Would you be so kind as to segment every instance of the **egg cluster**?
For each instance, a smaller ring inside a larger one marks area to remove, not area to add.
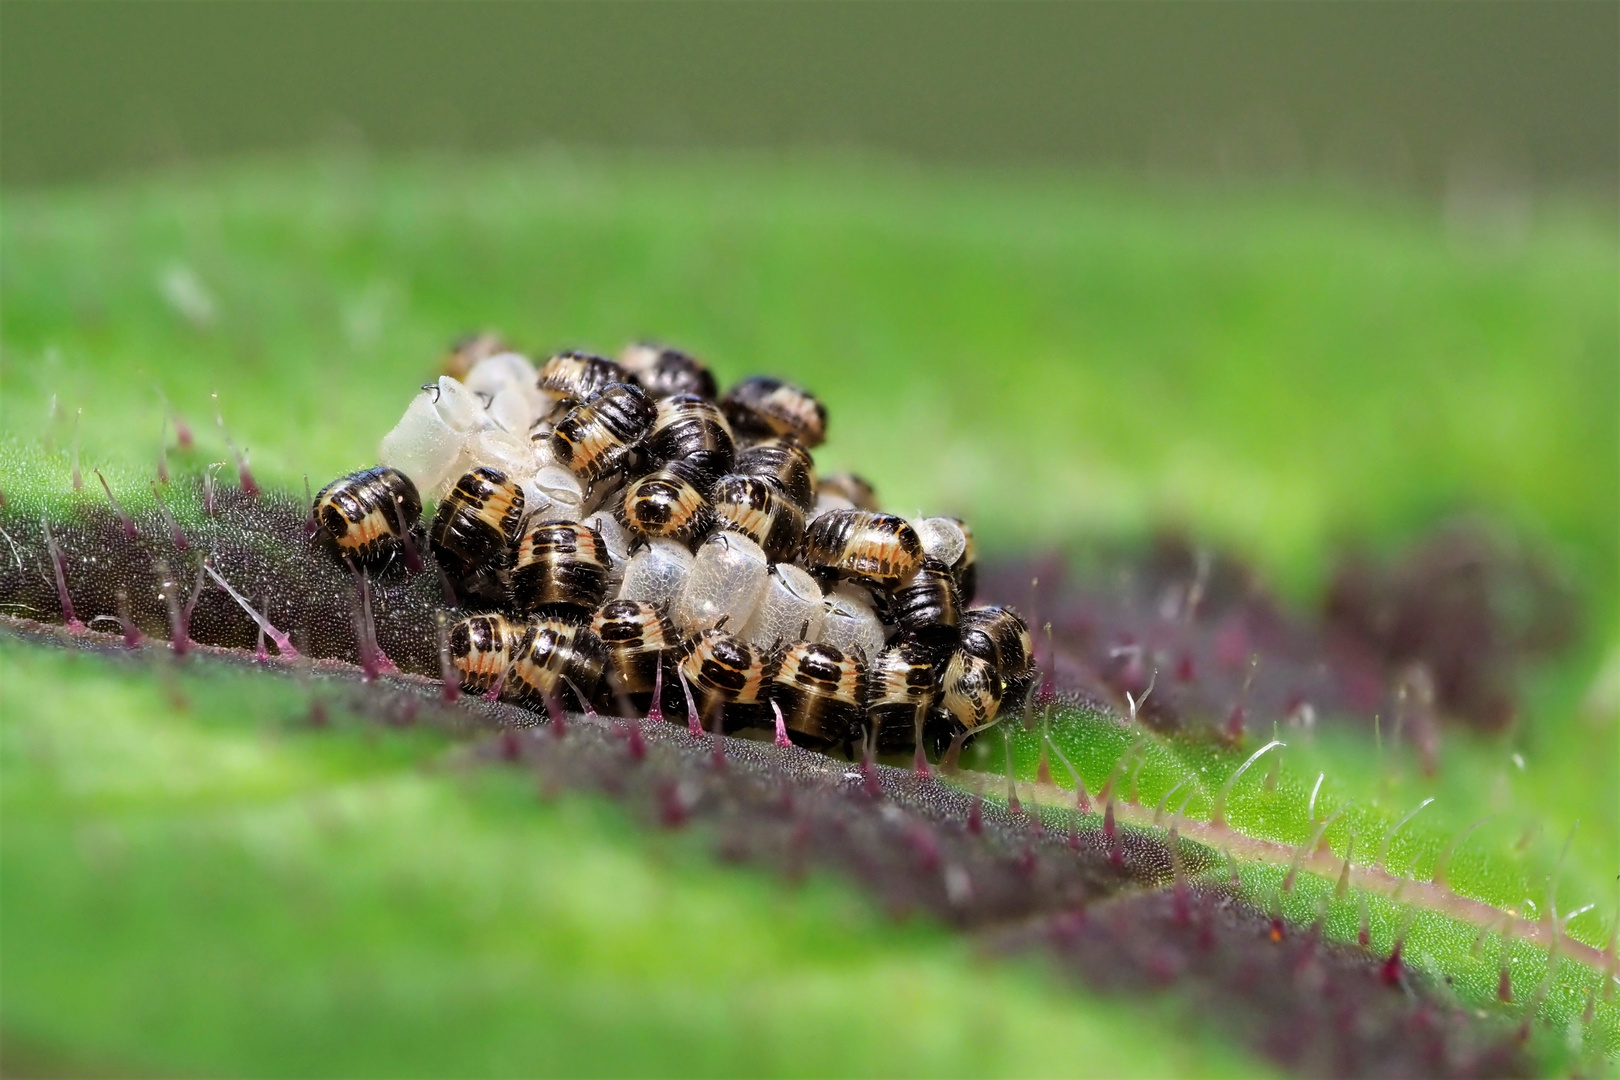
[[[852,474],[818,477],[811,451],[825,440],[826,408],[803,388],[765,376],[746,378],[721,395],[707,367],[679,350],[635,344],[618,361],[577,352],[558,353],[539,367],[487,336],[461,342],[381,444],[382,465],[334,481],[316,496],[313,514],[324,540],[339,557],[380,570],[426,543],[460,618],[442,646],[461,686],[541,710],[551,702],[631,714],[692,701],[704,727],[731,731],[772,726],[801,745],[827,749],[863,740],[890,752],[967,737],[1024,700],[1034,679],[1034,656],[1028,626],[1011,608],[970,606],[975,592],[975,549],[968,525],[954,517],[907,519],[880,511],[872,486]],[[420,527],[424,498],[438,503],[427,529]]]

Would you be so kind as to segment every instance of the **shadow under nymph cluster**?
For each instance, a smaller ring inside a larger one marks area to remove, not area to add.
[[[881,511],[871,486],[852,473],[818,478],[812,451],[826,437],[826,409],[809,391],[771,377],[747,377],[721,396],[710,370],[684,351],[633,345],[618,359],[564,351],[539,366],[487,335],[461,342],[380,444],[381,465],[333,481],[314,498],[312,525],[337,558],[364,572],[420,573],[424,543],[456,621],[443,620],[439,645],[445,681],[534,709],[601,708],[627,715],[681,711],[694,729],[774,729],[776,740],[818,748],[866,746],[887,751],[958,746],[1027,698],[1035,672],[1032,639],[1024,619],[1007,607],[971,607],[977,571],[971,529],[956,517],[910,520]],[[438,502],[424,529],[424,499]]]

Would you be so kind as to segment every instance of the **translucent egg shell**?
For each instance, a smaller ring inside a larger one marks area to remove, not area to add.
[[[618,596],[622,599],[642,601],[666,606],[671,605],[693,571],[695,556],[683,543],[666,539],[653,539],[634,553],[626,564]]]
[[[738,636],[752,645],[767,649],[778,642],[815,641],[820,633],[824,614],[824,600],[819,584],[808,572],[790,563],[778,563],[771,567],[764,592],[752,615]]]
[[[841,583],[826,596],[821,630],[817,640],[834,646],[847,654],[870,659],[878,656],[885,646],[884,628],[872,605],[870,595],[864,588],[847,583]]]
[[[671,610],[672,621],[681,633],[688,635],[718,626],[723,620],[728,628],[746,626],[765,591],[770,563],[761,547],[745,536],[732,532],[721,532],[712,536],[700,546],[690,573]]]

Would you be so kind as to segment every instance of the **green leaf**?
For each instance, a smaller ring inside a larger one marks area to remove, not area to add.
[[[8,928],[4,976],[6,1031],[41,1056],[19,1060],[20,1072],[75,1062],[103,1069],[299,1075],[592,1074],[718,1072],[924,1074],[1252,1075],[1256,1065],[1166,1008],[1081,997],[1033,970],[990,970],[936,926],[892,923],[839,883],[815,878],[797,888],[757,873],[719,869],[693,840],[641,833],[608,803],[578,797],[543,803],[520,775],[455,768],[434,733],[389,733],[335,716],[332,730],[311,728],[305,691],[255,674],[110,663],[0,642],[0,807],[5,819],[0,902]]]
[[[1570,924],[1570,934],[1600,944],[1611,926],[1619,760],[1614,715],[1582,711],[1593,673],[1620,646],[1620,346],[1612,316],[1618,273],[1610,227],[1576,208],[1551,208],[1518,248],[1480,251],[1408,208],[1288,191],[1208,194],[1129,190],[1061,177],[921,174],[894,165],[559,157],[374,165],[340,158],[169,175],[87,189],[12,194],[0,224],[0,428],[21,442],[0,461],[9,508],[97,497],[96,464],[120,499],[143,506],[165,414],[159,388],[196,430],[199,449],[174,468],[230,459],[210,394],[261,479],[295,491],[372,459],[449,336],[495,325],[535,352],[651,334],[693,348],[727,378],[761,368],[813,386],[830,406],[832,438],[820,462],[864,473],[892,507],[956,510],[993,551],[1139,537],[1166,519],[1253,556],[1286,594],[1307,603],[1348,537],[1388,549],[1458,510],[1484,510],[1550,545],[1584,595],[1592,632],[1580,654],[1537,676],[1524,721],[1508,740],[1450,739],[1435,781],[1393,755],[1325,730],[1313,746],[1292,739],[1274,795],[1256,767],[1229,805],[1234,826],[1296,844],[1309,833],[1302,800],[1319,771],[1329,774],[1322,805],[1359,807],[1365,828],[1439,799],[1390,846],[1392,868],[1428,868],[1452,834],[1489,812],[1452,865],[1458,889],[1503,905],[1539,898],[1571,823],[1579,826],[1559,878],[1560,908],[1597,907]],[[571,798],[541,807],[512,778],[447,773],[433,737],[353,730],[309,734],[295,693],[258,680],[113,669],[6,645],[1,903],[8,931],[0,1009],[11,1047],[39,1046],[38,1054],[103,1067],[212,1072],[715,1071],[1251,1071],[1253,1065],[1173,1005],[1108,1002],[1051,988],[1043,974],[982,967],[939,931],[878,918],[836,882],[796,891],[633,830],[609,806]],[[1489,996],[1493,953],[1483,963],[1447,924],[1411,929],[1418,965],[1456,977],[1469,1000]],[[1157,744],[1138,781],[1148,804],[1185,773],[1237,763],[1214,750]],[[1121,746],[1091,738],[1070,746],[1094,785]],[[1578,1014],[1567,964],[1545,1005],[1554,1020]],[[1250,894],[1262,899],[1279,877],[1273,864],[1243,870]],[[1388,949],[1399,912],[1374,908],[1375,946]],[[70,496],[74,418],[86,494]],[[1291,916],[1311,917],[1307,890],[1285,900]],[[1036,748],[1018,743],[1020,766],[1032,775]],[[1613,1006],[1597,1026],[1613,1053]]]

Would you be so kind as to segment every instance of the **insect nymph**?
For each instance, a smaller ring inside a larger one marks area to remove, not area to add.
[[[831,645],[803,642],[790,647],[777,666],[770,683],[770,695],[782,708],[787,729],[812,747],[824,747],[841,743],[851,738],[860,725],[866,693],[866,672],[858,661]]]
[[[332,482],[319,492],[314,501],[313,514],[323,537],[337,552],[363,562],[372,562],[399,549],[403,537],[419,520],[422,508],[421,498],[411,480],[395,469],[381,466],[360,471]]]
[[[685,476],[704,495],[717,478],[731,470],[735,461],[735,446],[731,431],[719,409],[710,400],[694,395],[684,394],[664,398],[657,403],[655,419],[645,438],[644,448],[653,462],[661,465],[679,463]]]
[[[556,619],[539,619],[528,624],[512,648],[511,663],[503,695],[530,708],[546,709],[548,699],[558,702],[567,701],[577,710],[593,699],[602,678],[608,659],[606,646],[590,627]]]
[[[761,478],[773,484],[802,511],[809,511],[814,505],[817,482],[814,463],[809,451],[801,441],[789,437],[769,439],[753,444],[737,455],[735,473]]]
[[[676,463],[632,482],[625,489],[620,512],[625,525],[638,534],[653,537],[671,537],[685,541],[693,539],[709,524],[710,508],[700,489]]]
[[[920,540],[910,524],[898,516],[855,510],[840,510],[822,515],[809,525],[804,542],[804,560],[809,567],[868,581],[885,588],[892,588],[916,573],[922,564],[923,553]]]
[[[587,525],[569,522],[543,522],[532,527],[521,539],[511,577],[511,601],[520,612],[583,619],[605,598],[610,557],[600,534]]]
[[[711,629],[703,632],[690,643],[686,654],[679,662],[680,669],[695,693],[703,726],[712,726],[730,711],[732,724],[745,722],[744,718],[757,714],[757,707],[763,705],[768,672],[766,659],[759,650],[722,629]]]
[[[902,750],[910,748],[935,696],[935,658],[931,650],[916,641],[902,639],[884,650],[869,666],[865,707],[869,726],[880,750]]]
[[[824,442],[827,420],[825,407],[809,392],[795,385],[768,377],[751,377],[732,388],[722,399],[721,404],[734,430],[741,434],[758,437],[790,435],[810,449]]]
[[[607,675],[610,693],[634,695],[652,692],[657,682],[658,669],[664,657],[678,647],[678,638],[668,620],[655,604],[628,600],[614,600],[603,605],[593,616],[591,627],[607,648],[609,660]]]
[[[456,623],[449,632],[448,645],[450,659],[459,676],[461,689],[471,692],[488,691],[505,673],[510,662],[512,646],[521,638],[523,628],[510,622],[501,614],[490,613],[471,616]]]
[[[959,615],[956,583],[949,567],[939,560],[924,558],[916,572],[893,592],[892,619],[899,628],[936,650],[948,650],[959,638]]]
[[[731,475],[721,478],[711,493],[711,511],[719,527],[734,530],[750,538],[761,547],[772,561],[790,559],[797,551],[804,529],[802,512],[773,483],[755,476]]]
[[[621,365],[609,359],[582,352],[570,351],[556,354],[541,367],[538,377],[538,388],[559,397],[582,402],[588,401],[611,384],[629,382],[629,375]]]
[[[638,344],[625,349],[620,361],[635,381],[654,398],[665,398],[677,395],[690,395],[712,400],[717,394],[716,382],[710,370],[696,358],[677,349],[645,344]]]
[[[505,591],[499,580],[509,566],[510,550],[515,542],[524,511],[524,496],[520,487],[497,468],[481,467],[463,475],[440,504],[429,532],[430,545],[447,575],[458,587],[485,596],[497,596]]]
[[[616,383],[606,387],[592,399],[579,406],[557,423],[550,440],[550,447],[557,460],[585,480],[593,481],[603,479],[619,465],[650,428],[656,415],[656,407],[639,387],[624,383]]]

